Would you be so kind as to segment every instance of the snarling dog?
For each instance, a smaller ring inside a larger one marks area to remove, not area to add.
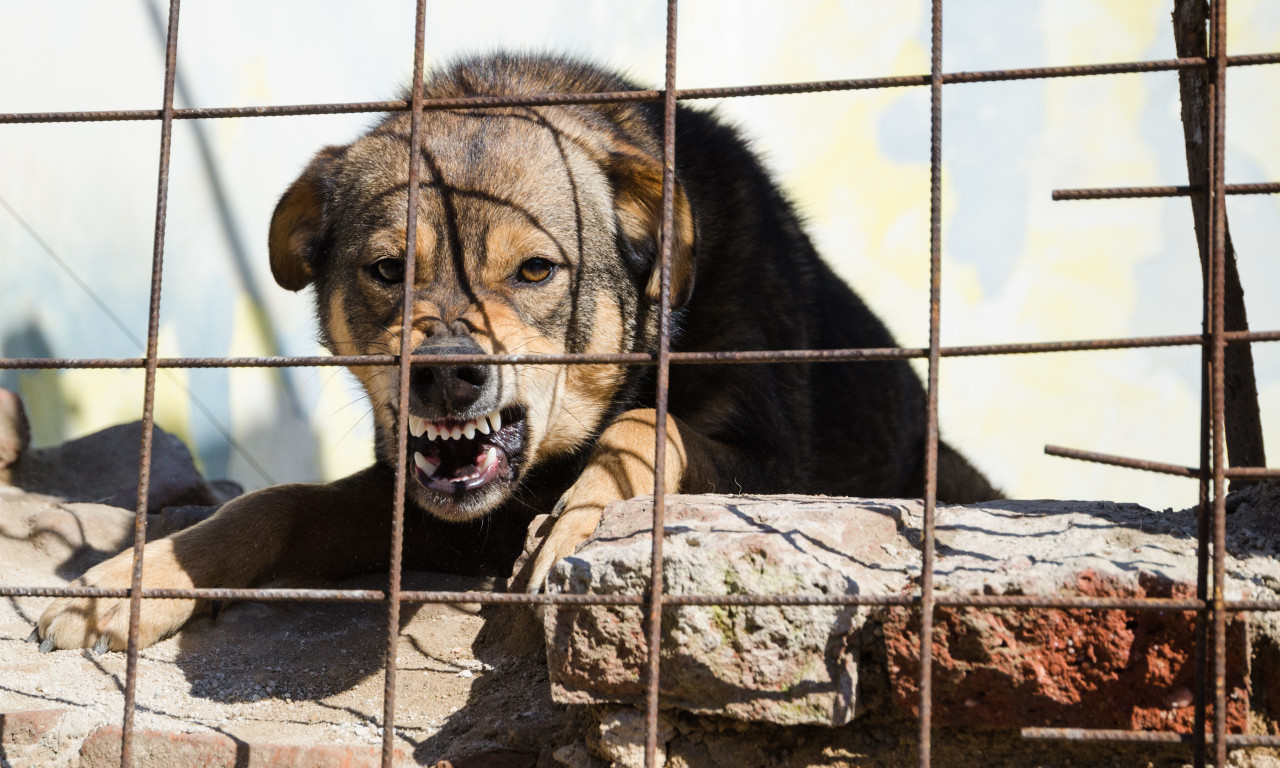
[[[424,113],[419,147],[410,146],[410,116],[394,113],[349,146],[323,148],[278,202],[269,232],[270,264],[278,284],[295,291],[313,285],[321,339],[335,355],[394,353],[401,348],[405,258],[415,259],[411,349],[418,355],[653,352],[657,347],[662,190],[661,105],[635,103],[431,110]],[[655,376],[652,366],[517,364],[423,365],[411,369],[405,562],[409,568],[509,574],[533,516],[555,510],[549,533],[514,578],[518,588],[538,590],[553,563],[589,537],[610,502],[652,492],[656,435]],[[905,360],[867,362],[673,366],[671,370],[664,486],[667,492],[808,493],[889,497],[922,495],[926,433],[923,387]],[[895,346],[887,329],[817,255],[791,206],[736,131],[707,112],[678,110],[670,290],[676,351],[771,350]],[[249,587],[271,581],[375,571],[388,562],[400,382],[395,367],[352,366],[373,405],[378,462],[340,482],[275,486],[235,499],[205,522],[145,548],[144,588]],[[563,58],[497,55],[460,62],[425,83],[426,98],[626,91],[637,87],[608,72]],[[125,599],[59,599],[40,617],[38,633],[55,647],[124,647],[129,616]],[[999,495],[957,452],[940,447],[938,497],[957,503]],[[175,631],[202,606],[195,600],[147,600],[142,610],[140,640],[145,646]],[[80,584],[121,588],[130,585],[131,559],[127,552],[86,572]],[[409,152],[421,153],[416,242],[406,249]]]

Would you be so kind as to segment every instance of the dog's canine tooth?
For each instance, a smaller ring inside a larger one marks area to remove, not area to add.
[[[489,468],[497,459],[497,449],[493,446],[489,446],[484,458],[480,461],[479,468],[482,473]]]
[[[438,439],[439,433],[433,424],[429,423],[425,423],[425,433],[429,441],[433,441]]]
[[[497,432],[501,429],[502,423],[501,416],[499,411],[495,411],[488,416],[493,432]]]
[[[421,437],[426,429],[426,424],[424,419],[410,414],[408,423],[411,434],[416,438]]]
[[[463,428],[463,432],[466,438],[469,440],[474,438],[476,433],[476,421],[468,421]]]
[[[488,419],[488,415],[484,415],[475,420],[476,429],[481,433],[486,435],[491,433]]]
[[[416,467],[429,477],[433,477],[437,470],[437,467],[426,460],[422,453],[416,451],[413,456]]]

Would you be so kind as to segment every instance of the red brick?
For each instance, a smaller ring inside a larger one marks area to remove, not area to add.
[[[46,733],[57,726],[66,712],[62,709],[52,709],[48,710],[34,710],[9,713],[0,713],[0,746],[28,746],[39,742]]]
[[[994,728],[1057,727],[1143,729],[1189,733],[1193,731],[1194,709],[1190,704],[1194,678],[1195,612],[1155,611],[965,608],[943,607],[936,609],[933,636],[933,717],[939,725]],[[918,713],[920,628],[919,610],[897,607],[889,612],[884,628],[894,700],[903,710]],[[1227,632],[1228,732],[1243,733],[1248,720],[1248,654],[1244,622],[1233,617]],[[1099,597],[1194,598],[1194,585],[1176,584],[1149,578],[1138,588],[1117,585],[1084,570],[1060,594]]]
[[[381,746],[313,745],[306,746],[261,744],[250,744],[246,746],[247,768],[375,768],[381,765]],[[396,749],[396,762],[401,762],[405,756]]]
[[[376,746],[318,745],[290,745],[245,743],[220,734],[170,732],[135,730],[133,747],[135,768],[374,768],[380,765],[381,748]],[[82,745],[80,768],[118,768],[121,744],[121,728],[114,726],[99,728],[88,736]],[[403,753],[397,750],[397,763],[404,759]]]
[[[232,738],[216,734],[164,732],[160,731],[134,730],[133,755],[134,768],[236,768],[237,744]],[[80,768],[116,768],[120,765],[121,731],[120,726],[102,726],[93,731],[85,738],[80,751]]]

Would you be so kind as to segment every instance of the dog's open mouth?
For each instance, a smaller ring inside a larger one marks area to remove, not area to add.
[[[481,489],[498,479],[510,479],[514,473],[514,465],[524,446],[524,412],[522,408],[505,408],[465,421],[449,418],[442,420],[429,420],[409,415],[410,444],[417,482],[427,489],[443,494],[458,495]]]

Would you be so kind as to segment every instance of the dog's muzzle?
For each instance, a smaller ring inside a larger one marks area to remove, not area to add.
[[[500,403],[500,375],[495,366],[482,364],[416,364],[410,372],[410,448],[418,483],[429,491],[455,498],[480,491],[500,480],[512,481],[524,446],[524,408]],[[469,337],[450,336],[432,339],[414,350],[415,355],[446,355],[483,354],[483,350]]]

